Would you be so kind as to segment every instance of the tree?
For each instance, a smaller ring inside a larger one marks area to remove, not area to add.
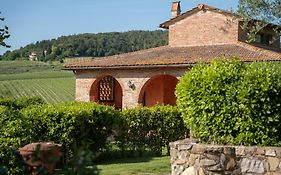
[[[0,44],[1,46],[9,48],[10,46],[5,43],[5,39],[9,38],[10,36],[9,32],[8,31],[8,27],[6,26],[3,27],[5,28],[0,28]],[[4,18],[0,16],[0,20],[3,21],[4,21]],[[1,11],[0,13],[1,15]]]
[[[249,39],[250,41],[254,39],[255,35],[270,23],[281,25],[281,0],[239,0],[238,13],[238,15],[242,16],[244,18],[245,24],[244,22],[244,27],[249,27],[249,24],[253,24],[251,28],[249,28]],[[277,32],[280,36],[280,28],[276,27],[276,34]]]

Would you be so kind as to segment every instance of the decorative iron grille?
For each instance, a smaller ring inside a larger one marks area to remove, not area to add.
[[[110,76],[102,78],[99,82],[99,100],[102,101],[113,101],[114,99],[114,81],[113,77],[108,77]]]

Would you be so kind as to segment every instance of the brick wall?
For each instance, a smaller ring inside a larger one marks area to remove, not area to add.
[[[203,45],[207,45],[222,44],[233,43],[238,41],[238,22],[231,17],[229,17],[223,14],[217,13],[210,11],[200,11],[174,24],[169,27],[169,45],[174,46],[180,46]]]
[[[86,70],[80,70],[76,71],[76,100],[79,101],[86,101],[86,102],[90,101],[90,92],[92,85],[96,79],[102,76],[108,75],[114,77],[119,83],[121,87],[123,95],[122,108],[128,108],[137,106],[138,104],[139,95],[143,86],[151,77],[159,75],[170,75],[178,78],[182,76],[188,69],[188,67],[181,68],[179,67],[174,67],[172,68],[150,68],[120,69]],[[131,81],[135,86],[134,90],[127,86],[128,81]]]

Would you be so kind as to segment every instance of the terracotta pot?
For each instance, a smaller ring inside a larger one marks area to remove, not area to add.
[[[47,171],[48,174],[53,174],[56,164],[60,159],[61,153],[61,144],[56,144],[53,142],[39,142],[37,143],[32,143],[25,146],[21,148],[19,148],[20,153],[27,164],[28,165],[30,166],[31,172],[32,175],[36,175],[38,174],[37,169],[40,167],[44,167]]]

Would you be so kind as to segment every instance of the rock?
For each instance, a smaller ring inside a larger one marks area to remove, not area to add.
[[[205,152],[206,148],[206,146],[205,145],[197,144],[198,145],[193,145],[192,150],[191,148],[191,153],[196,154],[203,154]]]
[[[265,155],[265,149],[261,147],[258,147],[256,151],[256,154],[259,155]]]
[[[181,175],[196,175],[197,174],[195,168],[194,167],[190,167],[186,169]]]
[[[236,154],[237,156],[241,156],[245,154],[245,148],[242,146],[240,146],[236,148]]]
[[[265,172],[265,168],[264,161],[260,160],[245,158],[243,158],[241,162],[241,172],[244,173],[260,173],[260,174]]]
[[[223,151],[224,154],[227,155],[234,155],[235,153],[235,148],[229,147],[225,147]]]
[[[191,149],[193,145],[189,144],[180,144],[179,143],[178,148],[179,151],[186,150],[190,150]]]
[[[199,158],[201,156],[196,154],[191,154],[188,160],[190,166],[193,166],[195,164],[195,160]]]
[[[176,165],[182,165],[186,163],[186,160],[184,159],[179,159],[174,162]]]
[[[270,171],[275,171],[278,167],[280,162],[278,158],[274,157],[268,157],[268,159],[269,167]]]
[[[212,166],[218,164],[218,162],[214,160],[207,159],[204,159],[200,160],[200,166],[204,167],[208,166]]]
[[[275,157],[276,155],[276,153],[274,149],[267,149],[265,154],[266,156],[270,156]]]
[[[260,160],[252,160],[250,164],[250,166],[248,172],[255,173],[264,173],[265,171],[264,162]]]
[[[257,148],[255,147],[247,147],[243,150],[245,150],[245,154],[248,155],[252,155],[256,152]]]
[[[229,170],[234,170],[237,164],[237,163],[234,158],[230,158],[227,162],[226,164],[226,168],[227,172]]]

